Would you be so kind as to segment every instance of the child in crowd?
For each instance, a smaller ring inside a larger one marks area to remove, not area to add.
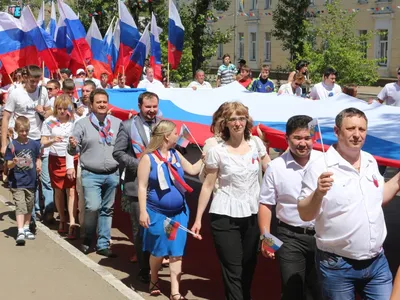
[[[18,229],[16,240],[16,245],[25,245],[25,239],[31,240],[35,239],[35,235],[29,230],[29,225],[33,208],[37,183],[37,175],[41,170],[41,154],[40,143],[28,138],[28,134],[30,129],[30,123],[27,117],[21,116],[15,120],[15,131],[18,136],[16,140],[11,140],[7,148],[5,156],[9,170],[9,185],[16,207],[16,218]]]
[[[76,110],[76,104],[78,100],[78,99],[75,98],[75,84],[73,80],[68,78],[69,79],[65,79],[62,86],[62,93],[68,95],[72,100]]]
[[[243,87],[247,89],[250,85],[252,82],[252,80],[250,76],[250,69],[247,65],[243,65],[245,66],[242,66],[240,72],[240,76],[238,80],[238,81]]]
[[[255,92],[264,93],[270,93],[274,92],[275,87],[273,81],[269,80],[270,68],[269,66],[264,64],[265,65],[262,65],[261,73],[259,77],[260,78],[255,79],[248,88],[248,90]]]

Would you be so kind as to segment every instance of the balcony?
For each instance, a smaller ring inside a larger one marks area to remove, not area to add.
[[[260,19],[260,14],[258,10],[251,10],[247,13],[247,17],[246,22],[258,22]]]

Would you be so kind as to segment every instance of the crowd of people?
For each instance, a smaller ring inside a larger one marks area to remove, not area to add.
[[[14,73],[16,81],[7,89],[8,95],[2,108],[1,153],[5,161],[4,170],[16,207],[17,233],[16,244],[20,246],[35,238],[36,224],[39,218],[46,224],[54,224],[58,214],[58,233],[68,239],[82,238],[81,250],[85,255],[95,249],[98,254],[110,258],[116,256],[111,247],[111,226],[116,192],[122,182],[121,208],[129,213],[137,262],[139,266],[138,280],[148,284],[151,297],[161,295],[158,272],[165,259],[169,262],[171,289],[170,300],[185,299],[179,288],[188,227],[201,241],[202,219],[210,201],[211,234],[220,264],[226,300],[250,300],[252,282],[259,250],[268,259],[278,259],[281,271],[282,299],[354,299],[355,292],[367,299],[390,299],[392,291],[392,276],[382,247],[386,236],[386,228],[382,207],[393,199],[400,188],[400,174],[385,182],[374,158],[362,150],[367,131],[368,120],[363,112],[354,108],[345,109],[336,116],[334,132],[339,141],[323,154],[314,150],[309,116],[295,115],[286,122],[287,150],[272,161],[267,151],[265,137],[252,136],[253,122],[247,107],[239,102],[224,102],[214,114],[210,130],[214,135],[205,142],[202,156],[193,165],[175,148],[179,135],[176,124],[160,118],[158,94],[149,91],[143,92],[138,99],[139,113],[122,122],[109,111],[109,97],[106,89],[111,87],[104,73],[99,80],[93,77],[93,67],[77,70],[75,79],[82,78],[81,97],[77,97],[76,86],[80,80],[72,80],[70,70],[61,70],[61,82],[53,79],[45,82],[41,68],[32,65]],[[273,92],[276,88],[269,78],[270,66],[262,66],[259,78],[251,79],[252,70],[242,61],[239,75],[228,54],[218,72],[217,86],[223,86],[235,80],[253,92]],[[308,84],[307,63],[301,61],[289,77],[289,82],[279,88],[278,94],[304,95],[303,85]],[[309,94],[312,99],[325,99],[343,91],[335,83],[336,71],[328,68],[321,83],[314,85]],[[194,223],[189,227],[189,211],[185,195],[193,189],[185,182],[184,173],[199,175],[202,182]],[[277,219],[277,237],[284,243],[275,254],[262,246],[270,232],[274,205]],[[379,101],[395,105],[398,99],[394,91],[399,88],[400,73],[399,82],[387,85],[378,96]],[[155,80],[153,68],[147,66],[139,86],[165,88],[162,82]],[[212,87],[205,80],[204,71],[198,70],[189,86],[193,90]],[[117,77],[114,88],[127,88],[123,75]],[[355,93],[356,88],[347,85],[346,94]],[[400,283],[395,285],[394,294],[400,291]]]

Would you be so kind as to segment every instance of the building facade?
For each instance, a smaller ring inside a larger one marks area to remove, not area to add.
[[[271,32],[274,26],[272,18],[274,10],[279,0],[233,0],[228,11],[218,15],[218,20],[210,25],[223,30],[233,28],[234,36],[231,42],[218,46],[216,54],[210,62],[210,66],[213,70],[222,64],[222,57],[224,53],[229,53],[233,63],[237,64],[239,59],[245,59],[252,70],[259,70],[262,64],[269,64],[274,71],[279,66],[284,67],[288,65],[289,53],[282,50],[281,43],[272,36]],[[349,12],[357,12],[356,21],[354,30],[359,34],[365,34],[368,30],[380,31],[370,42],[370,46],[366,54],[368,58],[380,58],[378,73],[383,78],[397,77],[397,69],[400,65],[400,0],[342,0],[341,4],[342,8]],[[332,0],[310,0],[309,13],[320,14],[326,13],[326,2]],[[244,12],[238,13],[242,6]]]

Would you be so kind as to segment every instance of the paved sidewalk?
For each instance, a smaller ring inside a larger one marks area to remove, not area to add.
[[[1,197],[0,206],[0,250],[1,256],[0,283],[2,299],[14,299],[45,300],[49,299],[66,300],[75,299],[112,300],[122,300],[127,298],[99,275],[50,238],[43,231],[38,230],[35,241],[27,241],[25,246],[21,247],[15,246],[16,227],[15,214],[11,207],[4,205],[5,200],[10,205],[8,191],[1,187],[0,192]]]

